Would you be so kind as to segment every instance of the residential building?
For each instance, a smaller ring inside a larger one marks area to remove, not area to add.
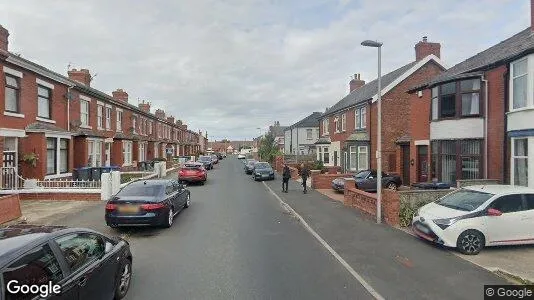
[[[504,183],[534,187],[534,121],[534,36],[534,22],[530,27],[452,67],[423,86],[426,92],[432,92],[432,103],[430,129],[431,155],[431,175],[441,181],[452,183],[460,179],[497,179]],[[531,9],[531,20],[534,20],[534,11]],[[530,4],[534,8],[534,0]]]
[[[322,114],[321,112],[313,112],[313,113],[285,129],[284,134],[284,153],[296,155],[296,154],[305,155],[315,153],[315,143],[318,139],[319,135],[319,120]]]
[[[276,147],[280,152],[284,153],[284,132],[287,127],[288,126],[281,126],[279,121],[275,121],[274,124],[269,126],[268,134],[271,134],[274,138],[274,142]],[[262,140],[259,136],[258,141]]]
[[[198,149],[198,133],[187,130],[187,125],[174,121],[174,117],[164,118],[158,117],[150,112],[150,103],[141,102],[138,107],[128,103],[128,93],[120,88],[114,91],[111,96],[92,87],[90,70],[84,69],[72,69],[68,71],[68,76],[64,76],[8,51],[8,31],[0,25],[0,76],[4,83],[0,89],[0,166],[12,170],[24,178],[51,179],[72,177],[72,169],[81,167],[118,166],[124,169],[135,169],[138,162],[160,157],[168,158],[188,151],[192,153]]]
[[[440,59],[440,44],[429,42],[426,37],[415,45],[415,60],[382,76],[382,167],[385,172],[395,172],[402,176],[405,185],[418,180],[412,176],[412,165],[417,158],[417,154],[410,150],[418,145],[429,145],[428,137],[415,135],[413,131],[412,120],[421,118],[421,113],[430,102],[430,93],[410,94],[406,92],[415,85],[420,84],[437,75],[445,69]],[[357,73],[349,84],[350,91],[348,95],[326,110],[320,120],[320,137],[316,143],[317,149],[317,158],[323,161],[325,166],[332,166],[341,167],[343,171],[357,171],[376,167],[377,135],[377,97],[378,85],[376,79],[366,84]]]

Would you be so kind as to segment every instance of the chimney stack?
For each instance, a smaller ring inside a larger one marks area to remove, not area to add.
[[[440,50],[441,46],[440,43],[438,43],[428,42],[428,40],[427,36],[423,36],[422,41],[419,41],[415,46],[416,58],[416,62],[426,57],[427,56],[432,54],[440,58]]]
[[[156,119],[157,118],[165,120],[166,116],[164,110],[160,109],[157,109],[155,112]]]
[[[146,102],[143,100],[142,102],[138,104],[139,109],[143,111],[143,112],[150,113],[151,104],[150,102]]]
[[[8,50],[8,43],[9,31],[0,25],[0,51],[2,50],[7,52]]]
[[[360,88],[365,85],[365,81],[361,80],[360,78],[360,74],[358,73],[356,74],[354,74],[354,78],[350,80],[349,85],[349,92],[353,92],[355,90]]]
[[[169,116],[168,118],[167,116],[167,121],[174,124],[175,122],[175,118],[173,116]]]
[[[179,128],[180,126],[181,128],[182,122],[181,120],[177,120],[176,122],[176,126],[177,124]]]
[[[79,82],[87,86],[90,86],[91,78],[90,72],[88,69],[84,69],[76,70],[78,69],[73,69],[68,71],[68,75],[69,79]]]
[[[116,101],[128,102],[128,93],[121,89],[117,89],[117,90],[112,92],[112,95],[113,99],[118,100]]]

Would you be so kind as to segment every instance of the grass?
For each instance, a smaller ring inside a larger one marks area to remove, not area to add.
[[[129,182],[132,180],[139,179],[144,175],[146,174],[121,174],[121,181],[120,179],[121,184]]]
[[[516,275],[511,274],[503,271],[501,270],[497,270],[493,272],[495,273],[495,274],[511,282],[512,283],[519,285],[534,285],[534,282],[530,281],[531,280],[524,279]]]

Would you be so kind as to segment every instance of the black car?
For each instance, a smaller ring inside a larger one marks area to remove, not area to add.
[[[111,227],[143,225],[149,225],[171,227],[175,216],[179,212],[184,208],[188,208],[191,204],[190,193],[186,186],[175,180],[143,180],[132,182],[120,190],[107,204],[105,210],[105,218],[107,225]]]
[[[219,160],[222,160],[224,158],[222,153],[216,153],[217,156]]]
[[[198,162],[202,163],[203,164],[205,169],[209,170],[213,169],[213,161],[211,156],[200,156],[198,160]]]
[[[253,159],[248,159],[245,161],[244,170],[246,174],[252,174],[254,167],[255,163],[257,163],[257,161]]]
[[[377,188],[377,170],[365,170],[359,172],[353,176],[355,183],[355,187],[361,190],[369,192],[376,192]],[[382,172],[382,184],[383,188],[394,190],[398,189],[402,183],[400,176],[393,174],[389,174]]]
[[[267,179],[270,180],[274,180],[275,176],[274,171],[270,164],[266,162],[258,162],[254,164],[253,174],[253,178],[255,181]]]
[[[18,299],[121,299],[125,297],[129,289],[132,273],[132,256],[128,242],[118,237],[108,237],[93,230],[81,228],[70,228],[63,226],[45,226],[18,224],[0,229],[0,274],[2,274],[3,282],[0,287],[0,298],[5,300]],[[28,289],[34,292],[36,285],[42,289],[36,293],[24,294],[20,292]]]

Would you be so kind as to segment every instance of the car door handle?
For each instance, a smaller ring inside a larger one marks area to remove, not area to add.
[[[85,276],[81,277],[78,281],[78,285],[81,287],[85,286],[87,282],[88,279],[87,276]]]

